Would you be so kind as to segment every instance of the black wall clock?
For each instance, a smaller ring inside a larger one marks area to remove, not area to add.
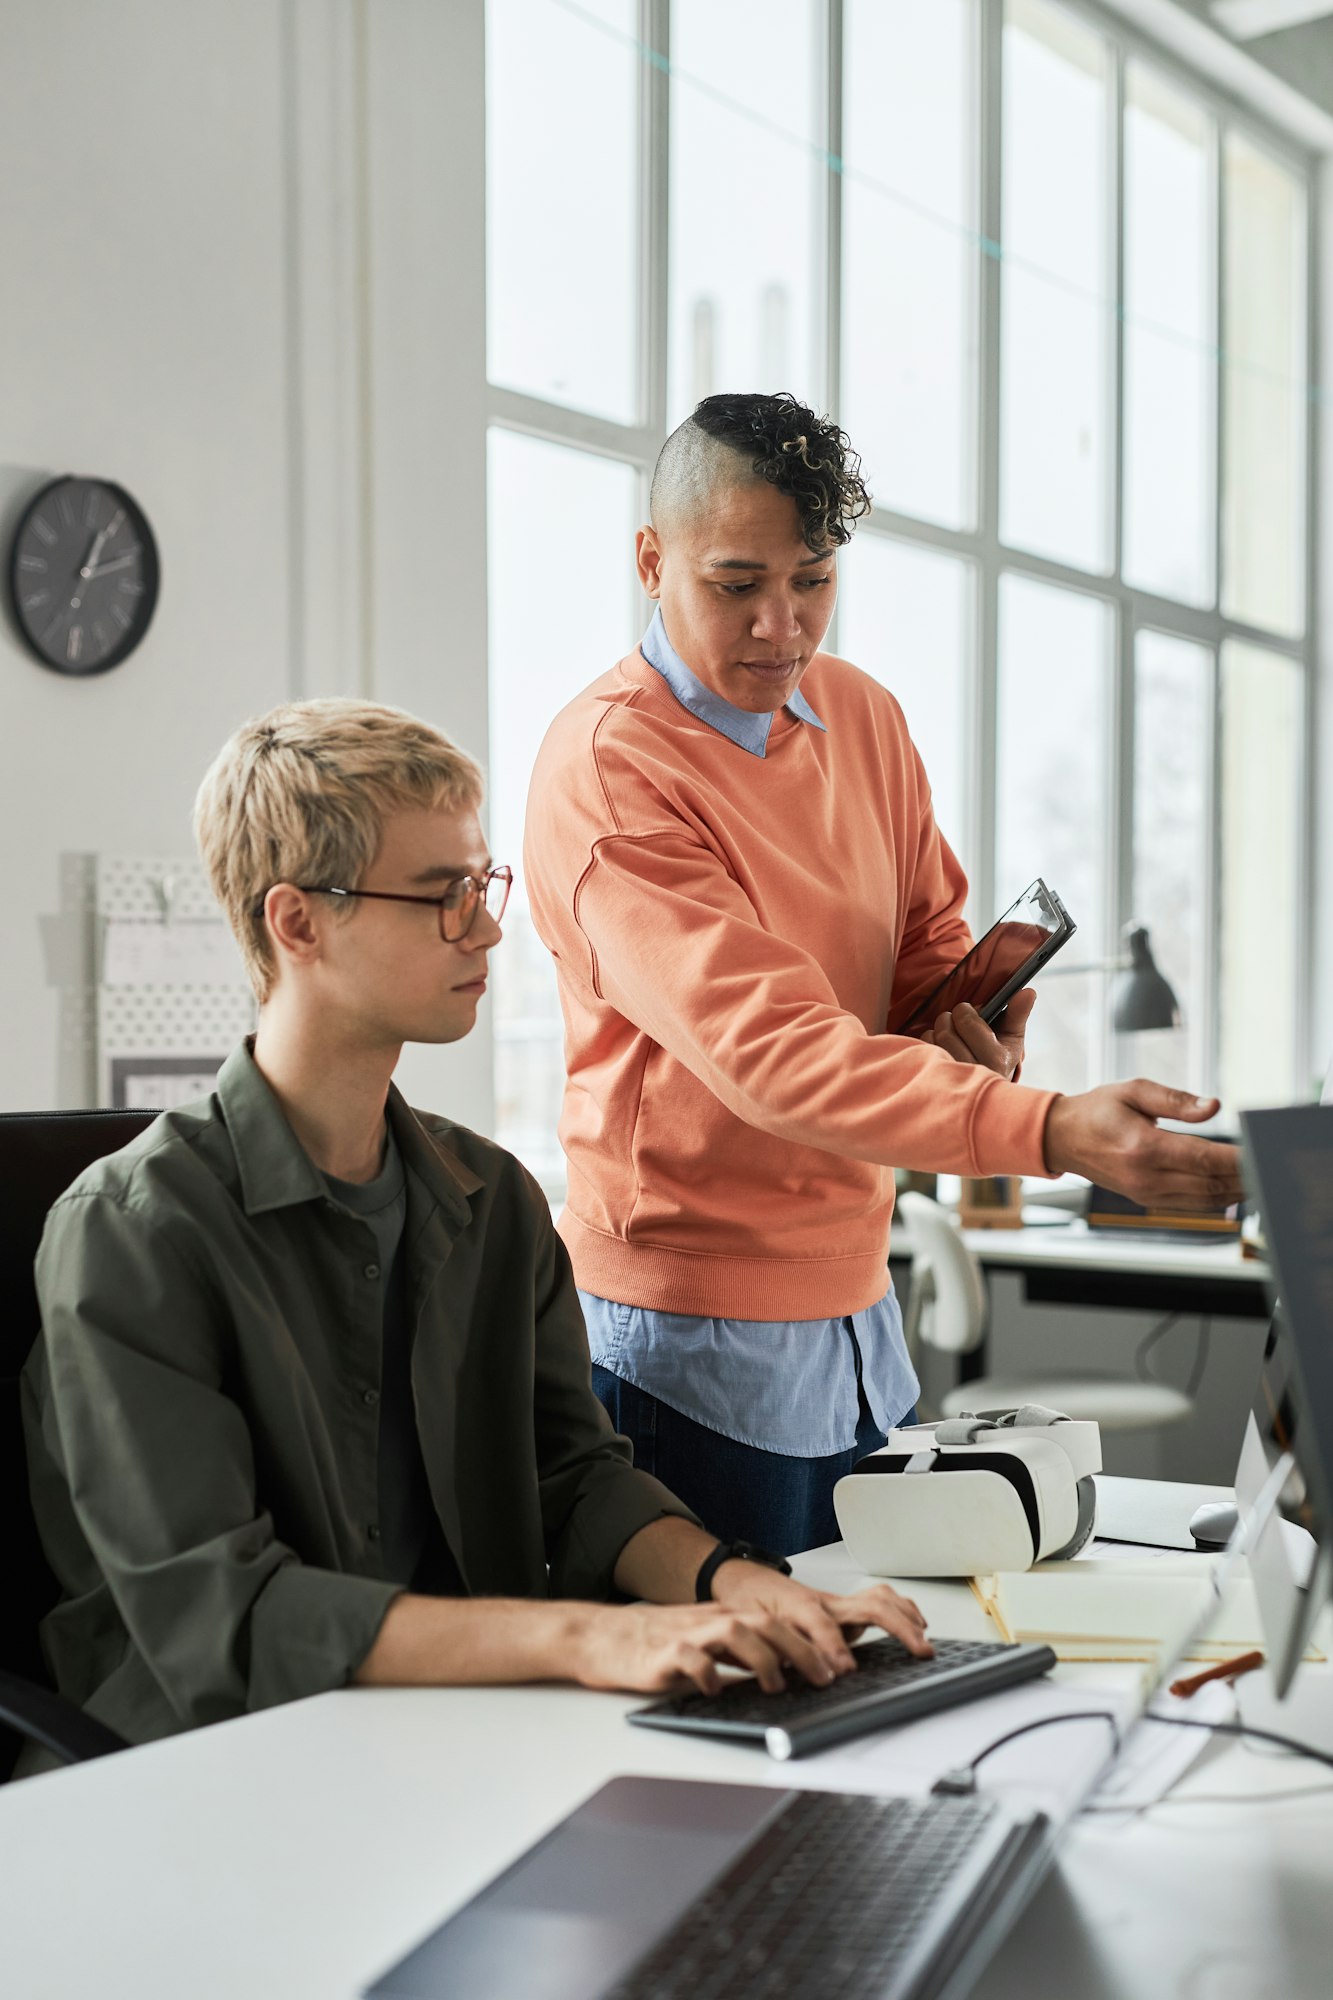
[[[10,557],[10,589],[14,615],[24,638],[43,665],[68,675],[92,675],[118,665],[133,651],[148,630],[157,601],[159,573],[156,545],[145,515],[128,493],[109,481],[68,476],[46,485],[27,506],[16,530]]]

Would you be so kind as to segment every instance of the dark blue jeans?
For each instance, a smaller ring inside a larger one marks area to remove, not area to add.
[[[696,1513],[706,1528],[723,1540],[749,1540],[774,1553],[790,1555],[840,1539],[832,1498],[834,1484],[863,1456],[886,1442],[862,1397],[854,1448],[814,1460],[780,1454],[741,1444],[703,1426],[599,1366],[592,1367],[593,1386],[618,1431],[632,1442],[635,1465],[655,1476]]]

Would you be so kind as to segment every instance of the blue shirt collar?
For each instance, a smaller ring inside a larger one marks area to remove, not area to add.
[[[751,754],[764,759],[773,718],[771,713],[753,713],[739,708],[705,687],[677,654],[666,633],[659,605],[640,646],[645,659],[664,679],[679,702],[693,715]],[[825,732],[826,727],[797,688],[785,706],[794,717]]]

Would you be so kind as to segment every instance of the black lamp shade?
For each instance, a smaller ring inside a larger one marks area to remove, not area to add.
[[[1173,989],[1156,967],[1149,945],[1147,928],[1137,927],[1128,932],[1131,965],[1117,982],[1114,995],[1113,1023],[1116,1033],[1131,1033],[1179,1027],[1181,1018],[1179,1004]]]

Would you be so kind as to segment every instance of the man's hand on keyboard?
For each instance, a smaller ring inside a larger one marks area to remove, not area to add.
[[[918,1606],[885,1584],[848,1596],[815,1591],[765,1566],[741,1559],[723,1563],[714,1577],[714,1603],[702,1605],[569,1606],[577,1615],[572,1658],[567,1657],[571,1678],[588,1686],[666,1694],[690,1682],[704,1694],[715,1694],[724,1683],[718,1665],[738,1666],[754,1673],[763,1689],[774,1694],[787,1686],[783,1668],[789,1665],[813,1685],[823,1686],[856,1667],[850,1642],[872,1625],[901,1640],[911,1652],[925,1658],[933,1653]]]
[[[716,1603],[738,1611],[763,1611],[804,1635],[838,1674],[854,1670],[855,1660],[850,1644],[868,1627],[874,1626],[901,1640],[913,1653],[927,1658],[933,1650],[926,1636],[925,1620],[916,1604],[883,1583],[848,1597],[813,1590],[769,1567],[737,1558],[723,1563],[714,1577],[713,1594]]]
[[[656,1693],[672,1693],[691,1683],[704,1695],[716,1694],[723,1684],[718,1663],[749,1669],[768,1693],[785,1689],[784,1664],[789,1664],[815,1686],[829,1685],[845,1669],[791,1621],[755,1605],[744,1608],[715,1603],[704,1605],[567,1606],[573,1622],[564,1659],[568,1677],[587,1687]],[[839,1633],[836,1648],[846,1653]]]

